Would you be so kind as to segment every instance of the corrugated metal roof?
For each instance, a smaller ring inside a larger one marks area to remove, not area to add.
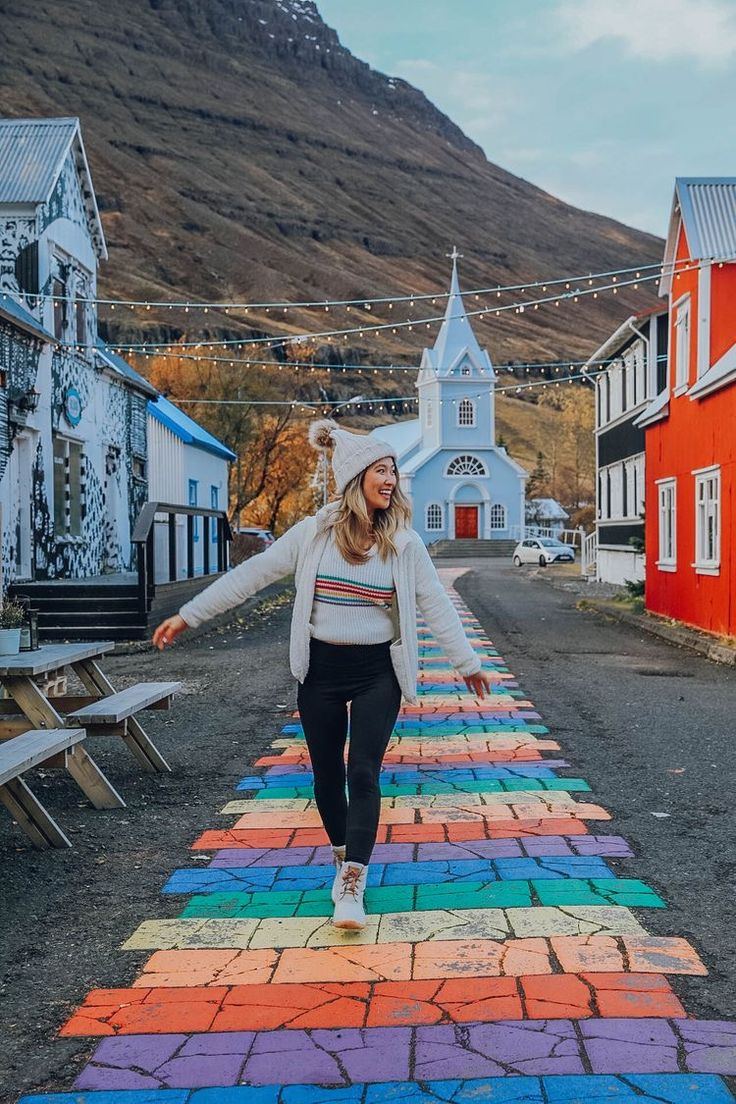
[[[685,230],[693,259],[712,258],[717,260],[736,259],[736,177],[718,178],[677,178],[676,185]]]
[[[184,442],[201,448],[225,459],[232,461],[236,459],[236,454],[206,430],[198,423],[160,394],[156,400],[149,400],[148,409],[152,416],[169,429]]]
[[[37,319],[23,306],[13,299],[10,295],[2,294],[0,298],[0,316],[15,324],[24,331],[55,345],[57,341],[53,334],[47,331]]]
[[[158,396],[158,390],[138,373],[123,359],[107,347],[99,338],[96,343],[100,354],[105,361],[125,379],[139,389],[150,396]]]
[[[48,119],[0,119],[0,203],[41,203],[47,199],[55,183],[67,152],[79,125],[77,119],[72,117]]]

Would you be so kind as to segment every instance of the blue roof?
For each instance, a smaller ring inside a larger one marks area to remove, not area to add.
[[[42,326],[40,322],[23,306],[8,294],[0,294],[0,315],[23,330],[53,344],[57,344],[56,338]]]
[[[236,454],[175,405],[160,394],[156,400],[149,400],[148,409],[151,415],[178,437],[186,443],[197,447],[231,461],[237,459]]]
[[[158,390],[136,371],[122,358],[110,349],[98,338],[96,344],[99,353],[103,360],[131,384],[150,396],[158,396]]]

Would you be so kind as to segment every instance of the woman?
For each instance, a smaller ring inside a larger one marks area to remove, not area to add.
[[[416,621],[418,609],[470,691],[481,698],[490,686],[420,537],[410,526],[410,505],[398,484],[395,450],[379,438],[344,431],[327,419],[310,426],[310,443],[323,452],[333,448],[332,465],[340,498],[294,526],[271,546],[218,579],[155,630],[152,643],[161,649],[184,631],[230,609],[275,580],[294,573],[296,586],[290,637],[290,667],[298,683],[297,703],[313,770],[315,801],[333,849],[336,871],[332,889],[335,926],[360,930],[366,923],[363,901],[368,865],[376,839],[380,810],[379,773],[403,696],[415,703],[418,660]],[[350,701],[350,739],[346,774],[344,757]]]

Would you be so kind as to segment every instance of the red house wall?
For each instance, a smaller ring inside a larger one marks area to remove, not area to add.
[[[646,430],[646,485],[645,536],[647,553],[645,605],[649,610],[716,633],[736,635],[736,543],[733,533],[736,505],[736,383],[732,383],[699,400],[692,400],[685,394],[674,396],[676,338],[674,330],[674,311],[670,312],[669,416]],[[695,558],[695,481],[692,470],[720,464],[721,494],[720,573],[715,576],[697,574],[693,565]],[[716,362],[736,341],[736,264],[713,265],[711,276],[711,310],[710,365]],[[659,533],[658,479],[676,477],[676,570],[666,572],[657,568]],[[690,386],[697,378],[698,271],[696,267],[673,277],[671,305],[687,292],[691,294],[690,337]],[[679,263],[689,256],[684,230],[681,225],[676,255]]]

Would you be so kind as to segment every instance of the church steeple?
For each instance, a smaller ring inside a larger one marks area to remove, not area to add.
[[[419,412],[424,447],[457,447],[461,445],[491,447],[495,446],[495,416],[494,387],[496,378],[489,355],[478,343],[467,315],[459,285],[457,262],[461,255],[454,247],[450,257],[452,261],[452,275],[445,314],[434,346],[424,350],[416,386],[419,392]]]
[[[462,256],[454,246],[452,253],[448,255],[452,260],[452,273],[445,315],[437,338],[433,348],[425,350],[424,360],[428,361],[435,375],[443,377],[458,375],[493,375],[493,370],[488,353],[481,349],[468,319],[459,285],[457,261]]]

